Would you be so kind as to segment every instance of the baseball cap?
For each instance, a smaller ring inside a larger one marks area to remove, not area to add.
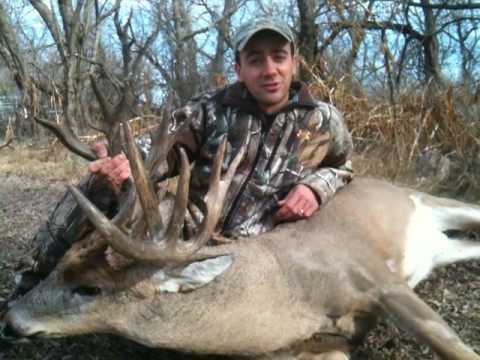
[[[286,24],[279,20],[272,17],[259,17],[249,22],[242,24],[238,29],[235,35],[234,40],[234,50],[235,52],[243,50],[250,39],[257,33],[264,30],[270,30],[276,32],[285,38],[289,42],[294,43],[294,37],[293,33],[290,28]]]

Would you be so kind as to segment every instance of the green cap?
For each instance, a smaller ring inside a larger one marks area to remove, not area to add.
[[[276,32],[285,38],[289,42],[294,43],[294,36],[292,32],[288,26],[280,20],[270,17],[261,17],[253,20],[240,26],[237,31],[234,38],[234,50],[235,52],[243,50],[250,39],[257,33],[264,30],[270,30]]]

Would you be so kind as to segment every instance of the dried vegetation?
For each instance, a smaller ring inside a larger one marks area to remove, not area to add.
[[[451,85],[443,91],[423,90],[409,89],[395,96],[395,103],[385,100],[386,96],[379,91],[375,94],[366,94],[363,89],[341,81],[332,81],[327,84],[319,79],[311,86],[312,90],[319,98],[332,102],[345,113],[346,120],[353,136],[356,149],[354,164],[357,174],[373,176],[385,178],[431,192],[470,198],[474,200],[480,196],[480,183],[478,177],[480,168],[480,83],[474,95],[470,94],[464,87]]]

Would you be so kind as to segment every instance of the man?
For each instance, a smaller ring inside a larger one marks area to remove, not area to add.
[[[309,217],[352,178],[349,160],[352,149],[351,139],[340,114],[333,106],[313,100],[305,85],[293,81],[297,68],[293,35],[289,28],[277,20],[269,18],[262,18],[246,24],[239,29],[235,38],[235,48],[237,83],[224,89],[193,100],[185,107],[174,112],[173,118],[179,122],[190,121],[189,131],[182,138],[181,142],[189,151],[196,163],[192,176],[192,192],[198,195],[205,195],[211,161],[222,136],[227,135],[231,155],[238,149],[247,131],[251,134],[247,159],[238,171],[225,202],[225,208],[220,223],[222,231],[228,236],[249,236],[271,229],[275,223]],[[130,174],[127,160],[122,154],[112,159],[105,157],[90,165],[90,171],[104,175],[116,189]],[[104,148],[98,148],[100,157],[107,155]]]
[[[218,229],[224,236],[235,237],[255,235],[272,229],[276,223],[310,217],[320,206],[325,205],[339,189],[351,180],[350,157],[352,149],[351,138],[339,112],[330,105],[313,99],[304,85],[293,80],[297,70],[297,65],[293,34],[287,26],[272,18],[261,18],[242,26],[235,36],[235,66],[238,82],[221,90],[195,98],[184,107],[173,112],[172,119],[182,130],[178,146],[183,146],[195,164],[192,171],[191,195],[200,200],[207,192],[212,160],[222,139],[226,136],[228,144],[225,162],[230,161],[250,133],[246,157],[237,171],[226,198]],[[89,229],[83,215],[68,193],[37,236],[39,245],[33,271],[25,273],[42,277],[47,275],[72,242]],[[114,214],[117,205],[114,194],[119,192],[122,183],[131,175],[128,161],[124,154],[109,157],[104,146],[95,145],[99,159],[88,166],[93,175],[81,188],[105,213]],[[175,173],[175,160],[169,170],[168,176]],[[106,257],[116,268],[115,257]]]

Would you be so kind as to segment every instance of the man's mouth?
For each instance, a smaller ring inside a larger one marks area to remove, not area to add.
[[[278,83],[266,83],[268,84],[263,84],[262,87],[269,92],[275,92],[280,88],[280,84]]]

